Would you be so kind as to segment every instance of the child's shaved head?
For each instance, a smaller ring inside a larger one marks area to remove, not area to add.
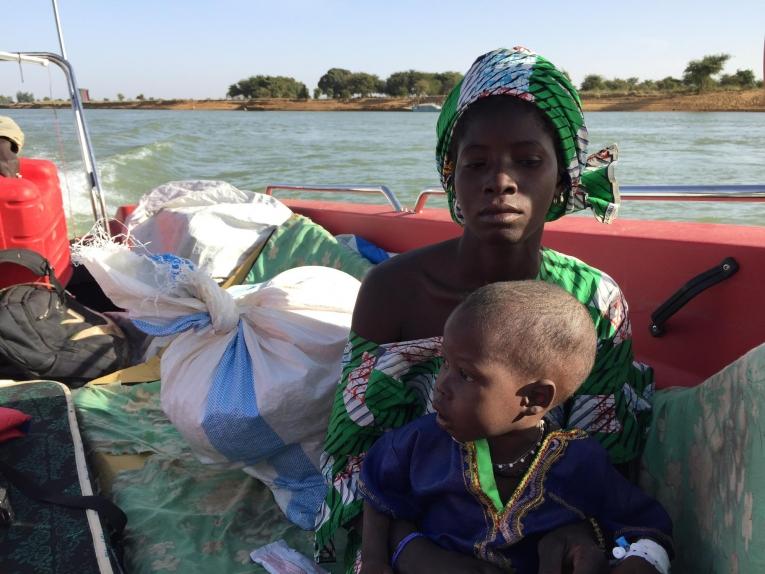
[[[448,321],[456,326],[464,322],[476,327],[483,338],[484,351],[495,359],[507,364],[510,369],[528,377],[553,380],[556,384],[556,405],[570,397],[588,376],[595,358],[597,341],[593,320],[584,306],[562,288],[542,281],[497,282],[483,287],[468,296],[453,312]]]

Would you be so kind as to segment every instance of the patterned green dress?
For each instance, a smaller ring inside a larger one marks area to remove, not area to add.
[[[330,559],[333,553],[333,537],[338,527],[346,525],[361,512],[362,504],[358,489],[358,477],[364,454],[383,432],[403,425],[432,410],[431,397],[441,362],[441,337],[395,343],[377,344],[352,333],[344,354],[342,377],[336,393],[325,446],[323,469],[329,488],[325,501],[317,517],[316,541],[319,558]],[[630,461],[639,455],[651,414],[651,403],[654,387],[651,369],[634,362],[627,304],[619,287],[609,276],[573,257],[543,247],[541,251],[541,266],[537,279],[559,285],[577,298],[589,310],[599,339],[594,369],[573,398],[548,414],[563,428],[581,428],[599,440],[608,451],[613,463]],[[346,556],[346,564],[352,563],[358,542],[351,532]]]

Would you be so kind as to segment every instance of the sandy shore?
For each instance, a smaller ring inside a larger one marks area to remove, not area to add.
[[[740,91],[722,91],[703,94],[693,94],[670,96],[659,95],[653,96],[630,96],[597,98],[593,97],[583,97],[583,103],[585,111],[740,111],[765,112],[765,89],[755,89]]]
[[[418,101],[412,98],[361,98],[349,100],[311,100],[261,99],[245,101],[241,100],[170,100],[103,102],[87,102],[84,107],[99,109],[227,110],[254,111],[405,111]],[[584,111],[742,111],[765,112],[765,89],[754,89],[741,91],[722,91],[703,94],[665,95],[599,96],[595,94],[583,94]],[[20,104],[0,105],[0,108],[68,107],[66,102],[40,102],[32,104]],[[420,101],[440,102],[440,98],[428,98]]]

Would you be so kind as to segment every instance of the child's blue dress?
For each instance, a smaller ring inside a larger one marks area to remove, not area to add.
[[[393,517],[413,521],[426,536],[444,548],[471,555],[521,574],[536,574],[538,567],[537,544],[543,535],[562,526],[594,518],[609,550],[616,538],[623,536],[631,541],[641,538],[650,538],[662,545],[672,555],[671,520],[662,507],[619,473],[609,462],[607,452],[583,431],[553,431],[547,435],[530,467],[506,505],[502,505],[494,476],[487,440],[463,444],[457,442],[437,425],[435,415],[429,415],[383,435],[366,454],[362,470],[360,488],[365,500],[378,510]]]

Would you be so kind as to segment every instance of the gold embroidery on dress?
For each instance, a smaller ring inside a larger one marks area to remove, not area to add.
[[[501,512],[497,511],[491,499],[482,489],[479,478],[476,449],[473,443],[463,445],[467,464],[463,467],[465,471],[465,483],[469,491],[480,501],[488,525],[486,537],[474,544],[475,555],[479,558],[497,563],[498,556],[495,551],[497,548],[506,547],[516,543],[523,538],[522,521],[525,516],[544,502],[544,480],[549,470],[564,453],[569,441],[588,437],[586,432],[577,429],[566,431],[553,431],[545,439],[536,456]],[[500,531],[505,542],[497,540]]]
[[[587,516],[583,512],[560,497],[554,493],[549,493],[548,495],[551,500],[553,500],[576,515],[583,520],[587,520]]]

